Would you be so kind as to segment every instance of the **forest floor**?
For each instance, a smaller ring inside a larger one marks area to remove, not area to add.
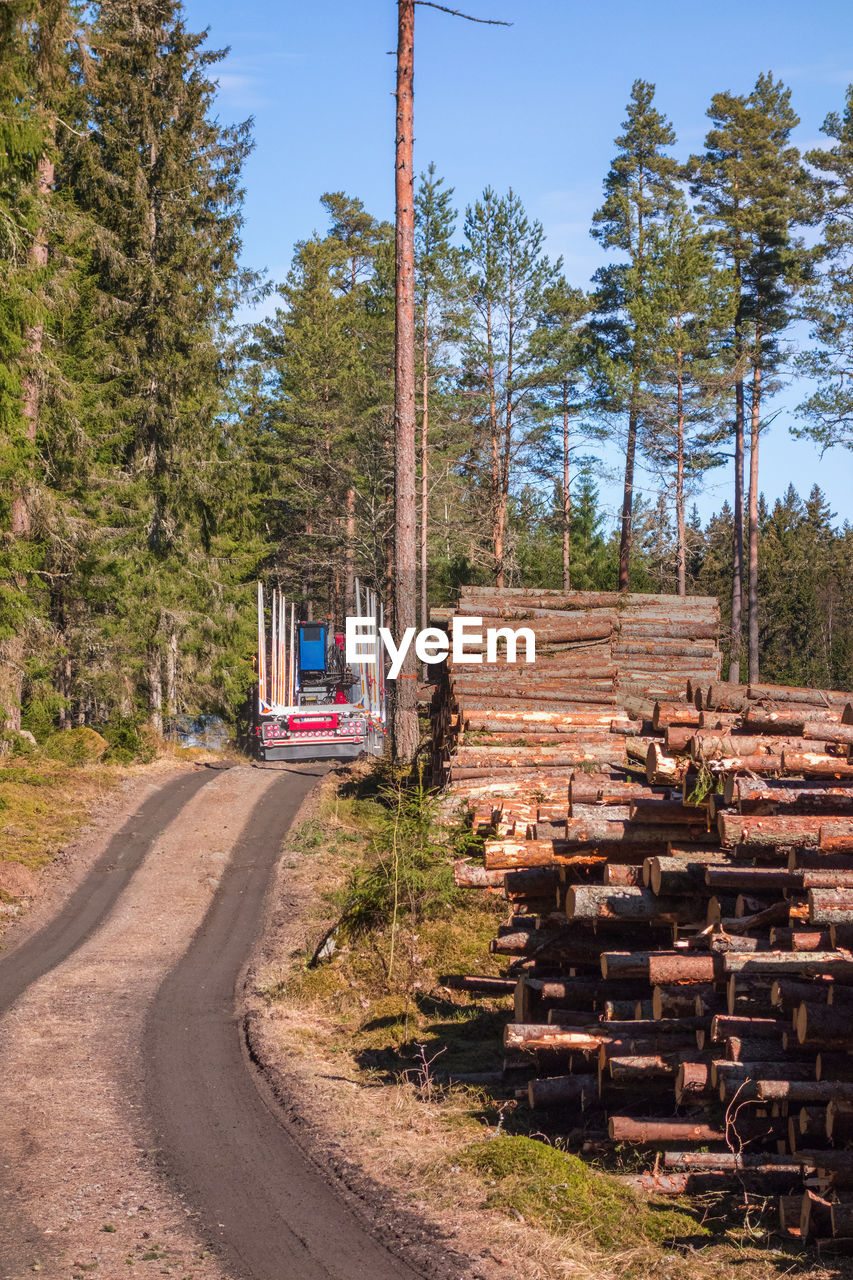
[[[453,1075],[498,1069],[502,1058],[500,1032],[510,1006],[509,997],[489,1001],[450,990],[440,982],[442,973],[498,973],[487,947],[506,905],[474,891],[412,926],[401,912],[393,927],[379,918],[352,937],[334,932],[331,958],[312,964],[315,951],[353,897],[356,868],[390,859],[387,817],[377,797],[375,769],[359,765],[329,775],[307,800],[278,875],[278,898],[248,980],[246,1022],[251,1051],[319,1150],[339,1168],[360,1169],[386,1199],[431,1221],[448,1252],[470,1259],[463,1274],[481,1280],[633,1280],[651,1276],[664,1280],[765,1280],[790,1274],[817,1280],[853,1276],[853,1265],[841,1259],[824,1262],[775,1235],[775,1200],[753,1201],[748,1215],[714,1198],[659,1202],[637,1197],[606,1170],[572,1156],[558,1137],[538,1132],[536,1119],[513,1099],[497,1100],[480,1087],[452,1082]],[[631,1154],[626,1154],[620,1171],[631,1172]]]

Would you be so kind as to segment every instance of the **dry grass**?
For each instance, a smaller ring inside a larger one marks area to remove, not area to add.
[[[527,1123],[513,1105],[472,1086],[451,1083],[441,1075],[486,1070],[500,1065],[499,1032],[509,1001],[473,1001],[440,985],[443,972],[497,972],[486,947],[504,906],[475,892],[465,896],[462,904],[412,928],[400,923],[396,937],[397,972],[388,976],[390,937],[387,925],[339,945],[329,962],[309,968],[308,957],[340,905],[340,892],[355,865],[374,856],[383,823],[368,788],[340,790],[334,776],[323,785],[316,813],[290,840],[296,854],[288,884],[300,880],[314,889],[309,925],[310,944],[298,953],[275,956],[260,974],[256,990],[268,1055],[280,1063],[307,1112],[380,1187],[436,1223],[453,1248],[471,1258],[470,1277],[538,1280],[713,1280],[768,1280],[788,1274],[822,1280],[853,1277],[850,1264],[816,1266],[814,1255],[774,1237],[775,1206],[754,1204],[749,1214],[728,1212],[715,1201],[655,1202],[637,1197],[613,1176],[575,1158],[542,1135],[524,1136]]]

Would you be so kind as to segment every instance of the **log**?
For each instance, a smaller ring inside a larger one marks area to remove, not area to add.
[[[786,1025],[774,1018],[764,1017],[743,1017],[719,1014],[714,1016],[711,1025],[711,1039],[716,1042],[722,1042],[733,1036],[740,1035],[754,1037],[778,1039]]]
[[[700,1143],[725,1141],[725,1135],[723,1131],[709,1124],[692,1122],[688,1120],[662,1120],[654,1118],[642,1119],[626,1116],[612,1115],[608,1121],[608,1135],[612,1141],[656,1145],[660,1145],[672,1142],[693,1142]]]
[[[460,887],[503,887],[504,873],[500,871],[489,871],[483,866],[470,864],[463,860],[455,860],[454,865],[454,883]]]
[[[809,888],[807,892],[809,921],[810,924],[823,927],[835,924],[853,924],[853,888],[838,887],[840,888]]]
[[[833,945],[830,930],[806,930],[794,927],[774,926],[770,931],[770,949],[787,949],[795,952],[805,951],[831,950]]]
[[[678,1055],[668,1055],[657,1054],[649,1055],[616,1056],[608,1058],[607,1067],[610,1077],[615,1081],[637,1081],[665,1077],[674,1077],[678,1067]]]
[[[655,855],[645,860],[643,866],[643,882],[656,894],[687,894],[700,892],[705,880],[705,872],[709,864],[719,862],[723,855],[714,850],[705,854],[697,853],[689,860],[677,857]]]
[[[528,1082],[528,1102],[532,1110],[542,1109],[559,1108],[569,1105],[583,1110],[594,1101],[597,1091],[597,1076],[593,1074],[575,1074],[554,1077],[534,1078]]]
[[[710,1152],[677,1151],[664,1153],[664,1168],[678,1170],[697,1169],[716,1169],[772,1171],[782,1170],[798,1174],[802,1172],[802,1162],[795,1161],[788,1155],[765,1153]]]
[[[789,704],[789,710],[773,709],[772,705],[764,704],[747,710],[743,717],[743,727],[747,732],[762,734],[779,734],[784,736],[803,737],[806,724],[812,722],[822,726],[831,726],[840,722],[840,712],[827,711],[823,713],[827,718],[822,720],[820,709],[813,710],[802,705]]]
[[[853,787],[835,786],[817,781],[810,783],[800,783],[785,779],[768,782],[764,780],[731,776],[726,779],[724,794],[725,805],[735,805],[741,814],[760,813],[769,816],[791,810],[801,813],[853,814]]]
[[[828,721],[809,721],[804,724],[802,734],[804,739],[817,741],[828,742],[840,745],[853,745],[853,726],[836,723],[834,724]]]
[[[853,1082],[821,1081],[802,1081],[758,1080],[756,1087],[757,1096],[764,1101],[819,1103],[828,1103],[833,1100],[853,1101]]]
[[[671,726],[698,726],[700,713],[696,708],[688,703],[657,701],[653,705],[652,724],[655,731]]]
[[[723,969],[726,974],[743,972],[748,973],[777,975],[786,973],[816,975],[825,974],[853,982],[853,956],[846,957],[841,952],[814,952],[790,953],[773,951],[748,954],[728,953],[722,957]]]
[[[646,758],[646,773],[647,781],[652,784],[676,785],[682,781],[689,767],[686,760],[666,755],[658,742],[651,742],[648,748]]]
[[[786,889],[802,889],[803,879],[802,873],[773,868],[758,868],[718,865],[708,865],[705,870],[705,882],[708,887],[714,889],[734,889],[751,892],[776,892]]]
[[[822,825],[820,833],[820,849],[829,852],[846,852],[853,853],[853,823],[850,819],[841,819],[833,821],[827,821]]]
[[[780,844],[815,847],[819,845],[821,826],[824,820],[821,816],[795,815],[779,815],[775,816],[745,815],[722,812],[718,814],[718,829],[721,845],[729,848],[742,845],[752,847],[773,847]]]
[[[830,1205],[828,1201],[817,1195],[807,1188],[801,1197],[800,1214],[800,1234],[803,1239],[812,1238],[817,1235],[828,1233],[831,1229]]]
[[[700,984],[713,983],[720,965],[717,959],[712,955],[690,955],[679,952],[649,954],[647,960],[647,971],[651,985]]]
[[[507,1049],[539,1050],[552,1049],[582,1053],[596,1053],[602,1042],[602,1036],[579,1031],[567,1030],[558,1026],[546,1024],[517,1024],[511,1023],[504,1027],[503,1045]]]
[[[797,1009],[794,1018],[794,1028],[799,1045],[847,1049],[853,1048],[853,1023],[847,1011],[837,1011],[826,1005],[821,1006],[802,1002]]]
[[[661,793],[641,783],[612,778],[609,774],[595,773],[589,774],[578,771],[573,774],[569,784],[568,796],[570,806],[575,803],[596,804],[605,806],[629,804],[636,799],[650,799],[658,797]]]
[[[786,749],[782,753],[782,762],[785,772],[810,777],[848,779],[853,779],[853,765],[836,756],[824,755]]]
[[[824,1120],[824,1132],[827,1139],[831,1141],[849,1141],[853,1130],[853,1101],[834,1098],[826,1106]]]
[[[708,829],[707,811],[704,807],[684,804],[681,800],[675,801],[667,799],[643,799],[630,803],[630,823],[668,825],[680,825],[698,826]],[[693,833],[684,832],[686,837],[691,839]]]
[[[712,983],[695,983],[667,986],[654,986],[652,998],[652,1013],[654,1018],[676,1018],[684,1016],[693,1016],[710,1011],[715,1001],[715,989]]]
[[[636,887],[578,885],[569,887],[566,899],[566,914],[569,920],[614,920],[635,922],[690,919],[694,911],[693,904],[688,900],[676,898],[663,899],[646,889]]]
[[[683,1062],[677,1071],[675,1089],[676,1102],[679,1106],[696,1098],[708,1095],[711,1091],[710,1064],[705,1062]]]
[[[762,700],[776,703],[791,702],[813,705],[830,709],[836,707],[842,711],[851,698],[850,693],[832,690],[822,690],[791,686],[751,684],[746,688],[749,700]]]
[[[643,866],[607,863],[604,867],[603,878],[605,885],[616,885],[638,887],[643,887]]]
[[[687,746],[687,750],[692,759],[698,762],[736,756],[759,756],[763,754],[777,755],[787,747],[793,750],[802,750],[802,741],[798,736],[789,738],[773,735],[748,735],[720,734],[714,731],[701,729],[695,731]]]

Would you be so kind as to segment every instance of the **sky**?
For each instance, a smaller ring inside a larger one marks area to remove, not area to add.
[[[569,282],[582,288],[606,257],[589,233],[633,81],[638,77],[656,84],[656,103],[676,128],[678,157],[701,151],[713,92],[748,92],[761,72],[770,71],[790,86],[801,122],[794,139],[803,150],[822,144],[821,125],[828,112],[842,109],[847,85],[853,82],[853,24],[846,0],[717,0],[713,6],[690,0],[610,0],[606,5],[568,0],[457,0],[466,13],[513,23],[511,27],[476,25],[423,6],[416,8],[415,113],[415,173],[432,161],[452,188],[460,212],[489,184],[502,193],[511,186],[544,228],[551,257],[562,256]],[[373,215],[393,221],[394,57],[397,12],[394,0],[183,0],[191,29],[210,28],[210,47],[231,47],[215,73],[219,83],[217,109],[223,123],[254,117],[255,150],[245,169],[244,261],[276,282],[285,279],[295,242],[325,228],[319,196],[338,189],[359,197]],[[761,489],[771,503],[792,483],[802,496],[819,483],[839,521],[853,520],[853,454],[836,448],[822,457],[810,442],[793,440],[788,430],[800,395],[790,386],[768,408],[775,416],[761,441]],[[599,477],[605,510],[612,517],[619,505],[621,456],[615,444],[604,451]],[[731,497],[731,468],[712,471],[697,505],[704,519]],[[656,481],[644,472],[638,486],[652,500]]]

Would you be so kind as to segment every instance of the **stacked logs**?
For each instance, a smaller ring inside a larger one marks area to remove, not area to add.
[[[482,617],[483,626],[527,627],[536,637],[535,664],[476,661],[455,663],[449,658],[438,682],[431,707],[433,778],[438,784],[451,784],[455,800],[482,801],[537,795],[564,801],[570,773],[578,767],[618,767],[626,762],[626,740],[640,733],[641,726],[618,696],[636,687],[663,695],[691,679],[719,681],[719,610],[715,599],[627,595],[613,593],[497,590],[489,588],[464,588],[455,615],[433,613],[433,620],[445,622],[452,634],[459,619]],[[645,751],[646,741],[632,747]]]
[[[551,692],[583,690],[581,720],[560,722],[560,763],[543,765],[533,752],[493,771],[473,778],[455,772],[458,749],[444,764],[451,797],[467,801],[474,825],[484,836],[484,864],[457,863],[457,882],[504,894],[512,911],[491,947],[507,964],[501,990],[514,983],[514,1018],[505,1029],[504,1083],[535,1111],[537,1128],[547,1121],[592,1150],[623,1142],[647,1153],[649,1169],[633,1181],[659,1193],[681,1194],[717,1188],[777,1195],[783,1229],[818,1239],[826,1250],[853,1250],[853,1044],[853,741],[850,693],[726,684],[697,673],[680,697],[672,687],[654,697],[655,672],[622,671],[611,634],[609,691],[584,680],[582,656]],[[474,714],[466,674],[448,671],[446,704],[458,718],[439,745],[463,744]],[[597,753],[595,706],[613,713],[609,731],[624,750]],[[527,670],[506,702],[545,709]],[[577,768],[561,763],[584,751]]]

